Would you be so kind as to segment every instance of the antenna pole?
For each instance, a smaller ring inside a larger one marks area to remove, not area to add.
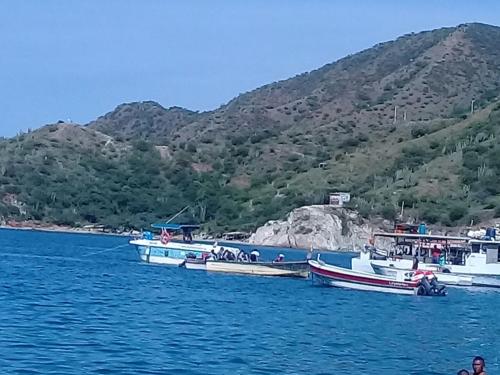
[[[168,220],[164,223],[167,224],[171,222],[171,221],[185,211],[189,206],[189,205],[185,207],[180,211],[173,216]]]

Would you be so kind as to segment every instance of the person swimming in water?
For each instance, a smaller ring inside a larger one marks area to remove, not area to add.
[[[473,360],[472,362],[473,372],[474,375],[486,375],[485,368],[485,360],[481,357],[480,356],[476,356]]]

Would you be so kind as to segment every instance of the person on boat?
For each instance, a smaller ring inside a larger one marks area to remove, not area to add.
[[[432,263],[437,264],[439,263],[439,258],[441,254],[440,248],[439,250],[437,246],[438,245],[434,245],[434,247],[432,251]]]
[[[227,255],[228,251],[222,247],[220,248],[220,252],[219,259],[222,260],[227,260]]]
[[[440,266],[444,266],[446,262],[445,253],[442,252],[439,257],[439,264]]]
[[[183,233],[183,241],[187,243],[191,243],[192,241],[192,235],[190,231],[188,231]]]
[[[474,375],[486,375],[485,368],[485,362],[483,358],[479,356],[476,356],[473,360],[472,362],[473,372]]]
[[[283,262],[285,257],[284,254],[280,253],[273,261],[274,262]]]
[[[208,259],[213,260],[219,260],[218,254],[216,253],[214,248],[212,248]]]
[[[236,258],[235,254],[231,251],[230,250],[226,250],[226,254],[225,259],[228,261],[235,261],[236,259]]]
[[[237,260],[237,261],[242,262],[249,262],[250,260],[249,254],[242,250],[238,253]]]
[[[312,259],[314,250],[312,244],[306,256],[306,260],[310,260]]]
[[[259,260],[260,254],[257,250],[253,250],[250,254],[250,261],[253,262],[258,262]]]
[[[415,255],[413,259],[412,271],[413,270],[418,270],[419,261],[417,256]]]
[[[457,374],[458,375],[470,375],[469,371],[465,369],[462,369],[458,371]]]

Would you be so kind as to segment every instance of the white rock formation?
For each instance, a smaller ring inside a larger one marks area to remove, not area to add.
[[[324,205],[298,207],[290,213],[285,221],[270,221],[260,228],[250,237],[249,242],[254,244],[308,249],[312,247],[318,250],[349,251],[359,251],[367,243],[373,232],[379,230],[365,220],[355,211]]]

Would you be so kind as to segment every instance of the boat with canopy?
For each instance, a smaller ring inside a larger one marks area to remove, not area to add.
[[[199,243],[194,242],[192,238],[192,232],[200,228],[200,225],[184,224],[160,223],[158,224],[151,224],[152,228],[158,229],[162,232],[159,237],[155,236],[150,232],[144,232],[140,238],[135,238],[128,243],[135,246],[141,260],[148,263],[171,265],[177,266],[184,262],[187,258],[202,258],[206,257],[213,251],[221,251],[221,249],[231,249],[238,252],[239,248],[230,248],[226,246],[221,246],[216,243],[213,244]],[[173,238],[175,233],[182,233],[182,240],[177,240]]]

